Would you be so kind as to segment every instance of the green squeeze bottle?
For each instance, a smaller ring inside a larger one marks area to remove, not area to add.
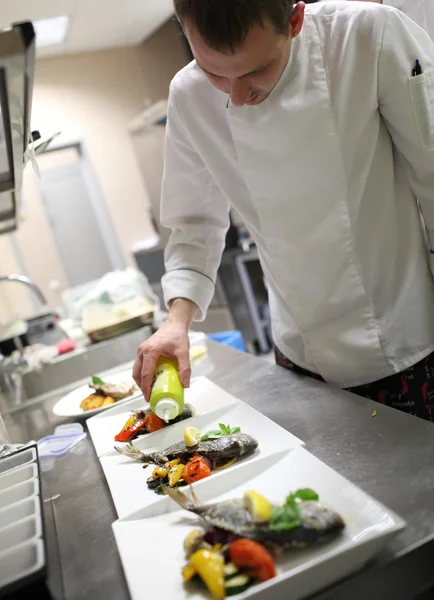
[[[154,381],[152,388],[150,399],[150,407],[152,412],[167,423],[171,420],[175,419],[184,410],[184,388],[179,378],[177,361],[161,356],[157,362]]]

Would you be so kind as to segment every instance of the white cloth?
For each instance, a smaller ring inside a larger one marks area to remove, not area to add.
[[[434,0],[383,0],[383,4],[397,8],[406,14],[411,18],[426,31],[428,32],[432,39],[434,39]]]
[[[174,229],[166,251],[167,272],[162,281],[166,303],[176,297],[189,298],[200,307],[198,320],[202,320],[212,298],[216,274],[224,244],[230,203],[239,212],[255,240],[269,289],[274,340],[281,351],[296,364],[322,375],[328,381],[342,387],[361,385],[401,371],[427,356],[434,348],[434,288],[416,201],[420,201],[434,248],[434,45],[426,33],[405,15],[392,8],[367,2],[339,2],[308,5],[302,33],[294,40],[291,56],[280,80],[268,98],[258,106],[231,107],[227,95],[213,88],[194,61],[175,76],[170,90],[162,198],[162,224]],[[417,77],[410,76],[416,59],[420,60],[424,73]]]

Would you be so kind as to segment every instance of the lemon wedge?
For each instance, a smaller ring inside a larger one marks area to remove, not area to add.
[[[192,447],[198,444],[200,440],[201,435],[200,431],[196,428],[191,426],[189,426],[184,429],[184,441],[187,447]]]
[[[243,499],[244,507],[252,516],[255,523],[263,523],[269,521],[271,516],[271,506],[267,499],[260,494],[254,491],[248,491],[244,493]]]

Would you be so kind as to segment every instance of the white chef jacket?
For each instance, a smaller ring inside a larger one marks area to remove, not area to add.
[[[434,45],[427,34],[405,15],[390,7],[370,3],[340,2],[308,5],[302,32],[293,40],[292,54],[277,86],[260,106],[232,107],[226,95],[213,87],[194,61],[176,75],[170,88],[161,213],[162,224],[173,230],[166,252],[166,273],[162,280],[166,303],[177,297],[189,298],[199,306],[197,320],[202,320],[213,295],[216,274],[224,246],[230,204],[238,211],[256,241],[261,264],[268,283],[274,340],[280,350],[297,365],[322,375],[326,381],[341,387],[352,387],[380,379],[413,365],[434,350],[434,287],[416,201],[420,200],[431,244],[434,249]],[[411,74],[416,58],[421,62],[423,74],[413,78]]]
[[[421,27],[428,32],[431,38],[434,39],[434,0],[382,0],[382,4],[385,5],[391,6],[405,13]],[[336,0],[317,0],[320,2],[334,1]]]
[[[428,32],[432,39],[434,39],[434,0],[383,0],[383,4],[397,8],[406,14],[411,18],[426,31]]]

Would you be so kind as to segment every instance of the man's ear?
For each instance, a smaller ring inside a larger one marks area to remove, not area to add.
[[[305,6],[305,1],[300,1],[295,5],[292,17],[290,23],[290,34],[292,38],[295,38],[300,32],[302,28],[304,22]]]

